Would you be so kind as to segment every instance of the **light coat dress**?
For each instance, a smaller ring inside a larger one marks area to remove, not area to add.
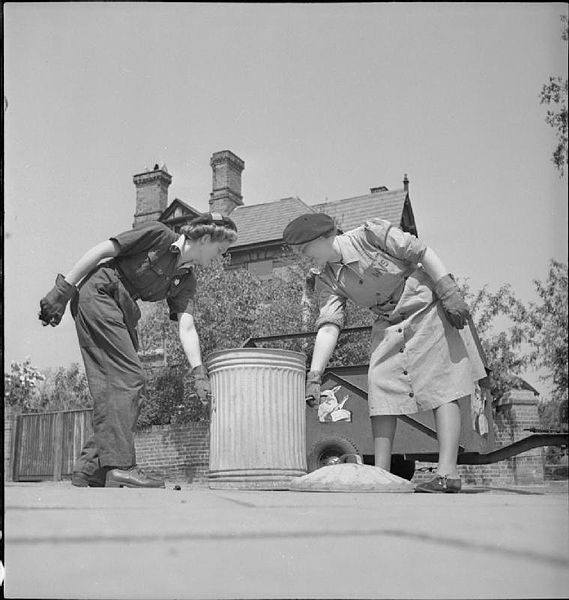
[[[372,327],[368,382],[369,411],[371,416],[409,414],[431,409],[474,393],[475,383],[486,377],[486,372],[469,327],[459,330],[453,327],[446,318],[442,306],[433,293],[434,283],[420,263],[427,247],[422,240],[393,226],[387,220],[371,219],[363,225],[336,238],[342,257],[340,263],[329,263],[317,274],[315,288],[320,310],[316,329],[329,322],[342,328],[345,322],[346,302],[350,300],[360,306],[369,308],[377,317]]]

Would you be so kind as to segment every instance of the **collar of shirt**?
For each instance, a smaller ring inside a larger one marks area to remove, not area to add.
[[[341,263],[345,265],[356,262],[359,262],[360,256],[352,241],[348,235],[342,235],[335,237],[342,257]]]
[[[170,252],[181,255],[181,254],[185,240],[185,236],[182,234],[176,241],[171,244],[169,248]],[[183,263],[185,264],[178,265],[176,270],[180,272],[187,272],[191,269],[192,265],[189,263]]]
[[[360,257],[349,236],[343,235],[335,237],[341,254],[341,261],[336,263],[327,263],[327,266],[334,278],[337,280],[340,272],[343,267],[355,263],[359,262]]]

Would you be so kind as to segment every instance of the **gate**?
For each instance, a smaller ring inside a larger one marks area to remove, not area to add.
[[[26,481],[59,480],[71,476],[74,461],[79,455],[84,444],[93,433],[92,422],[92,409],[75,410],[44,413],[21,414],[17,418],[15,436],[13,470],[13,481]]]

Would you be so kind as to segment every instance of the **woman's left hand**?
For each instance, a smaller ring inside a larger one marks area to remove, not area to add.
[[[456,283],[450,274],[447,274],[436,283],[434,290],[435,294],[441,302],[445,314],[451,325],[458,329],[463,329],[467,323],[467,320],[470,315],[468,307],[463,298]]]

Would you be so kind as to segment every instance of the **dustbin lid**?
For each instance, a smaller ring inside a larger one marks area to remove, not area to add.
[[[407,480],[399,477],[379,467],[362,464],[344,463],[322,467],[311,473],[292,479],[290,486],[290,491],[325,492],[364,492],[387,493],[392,492],[403,493],[414,492],[414,486]]]

